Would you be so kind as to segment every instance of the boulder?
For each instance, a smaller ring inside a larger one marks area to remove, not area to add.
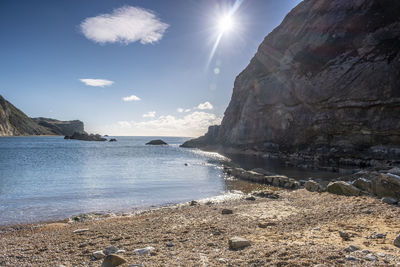
[[[148,145],[168,145],[167,143],[160,139],[156,139],[158,140],[152,140],[145,144]]]
[[[107,255],[104,259],[102,264],[101,267],[113,267],[118,266],[127,262],[123,257],[117,255],[111,254],[112,255]]]
[[[243,249],[251,245],[250,241],[244,238],[238,237],[234,237],[230,238],[228,243],[231,250],[236,250]]]
[[[379,197],[392,197],[398,199],[400,198],[400,176],[399,176],[392,174],[380,174],[380,175],[373,177],[371,181],[372,185],[372,192]]]
[[[372,185],[371,181],[365,178],[361,177],[360,177],[352,183],[353,185],[363,191],[371,193],[372,191]]]
[[[118,140],[114,138],[112,138],[108,141],[111,142],[116,142]]]
[[[329,183],[326,189],[327,192],[339,195],[352,196],[358,196],[361,194],[361,190],[352,185],[347,183],[343,181],[336,181],[338,182],[333,182]]]
[[[307,180],[309,181],[305,182],[304,186],[307,191],[314,192],[321,192],[322,190],[321,185],[317,182],[313,180]]]
[[[382,202],[388,204],[392,205],[396,205],[398,202],[398,200],[390,197],[383,197],[381,200]]]

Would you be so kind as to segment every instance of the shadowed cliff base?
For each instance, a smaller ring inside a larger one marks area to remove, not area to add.
[[[244,153],[254,153],[266,157],[283,159],[296,165],[321,166],[329,166],[386,167],[400,164],[400,78],[400,2],[395,0],[380,1],[376,0],[324,1],[308,0],[301,3],[289,13],[281,24],[265,38],[254,57],[244,71],[236,78],[231,101],[220,126],[211,127],[208,133],[200,138],[186,142],[183,146],[223,151],[229,149]]]

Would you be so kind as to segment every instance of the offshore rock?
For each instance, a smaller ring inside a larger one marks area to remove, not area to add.
[[[305,161],[310,162],[315,166],[330,165],[328,166],[350,165],[363,167],[397,165],[400,161],[400,51],[400,0],[307,0],[302,2],[289,13],[280,25],[265,38],[251,62],[237,77],[235,81],[232,97],[220,126],[212,126],[206,135],[184,143],[182,147],[198,147],[206,149],[223,150],[231,149],[253,151],[267,156],[283,158],[298,165]]]
[[[152,140],[149,142],[145,144],[147,145],[168,145],[167,143],[162,140],[158,139],[159,140]]]
[[[64,139],[71,139],[85,141],[106,141],[107,139],[102,137],[102,136],[98,134],[94,134],[80,133],[75,132],[73,135],[69,136],[65,136]]]

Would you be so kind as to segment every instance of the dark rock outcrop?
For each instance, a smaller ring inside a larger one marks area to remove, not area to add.
[[[160,139],[156,139],[158,140],[152,140],[149,142],[145,144],[147,145],[168,145],[167,143]]]
[[[254,57],[246,68],[235,80],[232,98],[220,126],[213,126],[205,136],[187,142],[181,146],[206,148],[219,146],[241,150],[252,150],[285,159],[294,162],[309,161],[316,165],[355,165],[363,167],[372,166],[383,166],[400,163],[400,0],[305,0],[290,12],[279,26],[265,38]]]
[[[80,140],[83,141],[106,141],[107,139],[102,137],[101,135],[97,134],[79,133],[74,133],[73,135],[69,136],[65,136],[64,139]]]
[[[33,135],[49,135],[53,134],[50,130],[46,128],[39,125],[20,110],[6,100],[0,95],[0,136],[10,136]]]
[[[72,135],[75,133],[84,133],[84,126],[83,122],[78,120],[66,121],[61,121],[53,119],[40,117],[38,118],[32,118],[34,121],[43,127],[46,128],[54,134],[57,135]]]

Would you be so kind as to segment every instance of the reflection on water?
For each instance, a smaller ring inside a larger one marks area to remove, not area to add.
[[[285,165],[282,161],[274,159],[268,159],[260,157],[248,155],[238,154],[229,154],[225,156],[231,158],[232,162],[237,164],[245,169],[250,170],[256,168],[262,168],[273,173],[283,175],[299,180],[307,180],[310,178],[327,182],[340,176],[341,174],[333,172],[306,169],[290,166]]]

